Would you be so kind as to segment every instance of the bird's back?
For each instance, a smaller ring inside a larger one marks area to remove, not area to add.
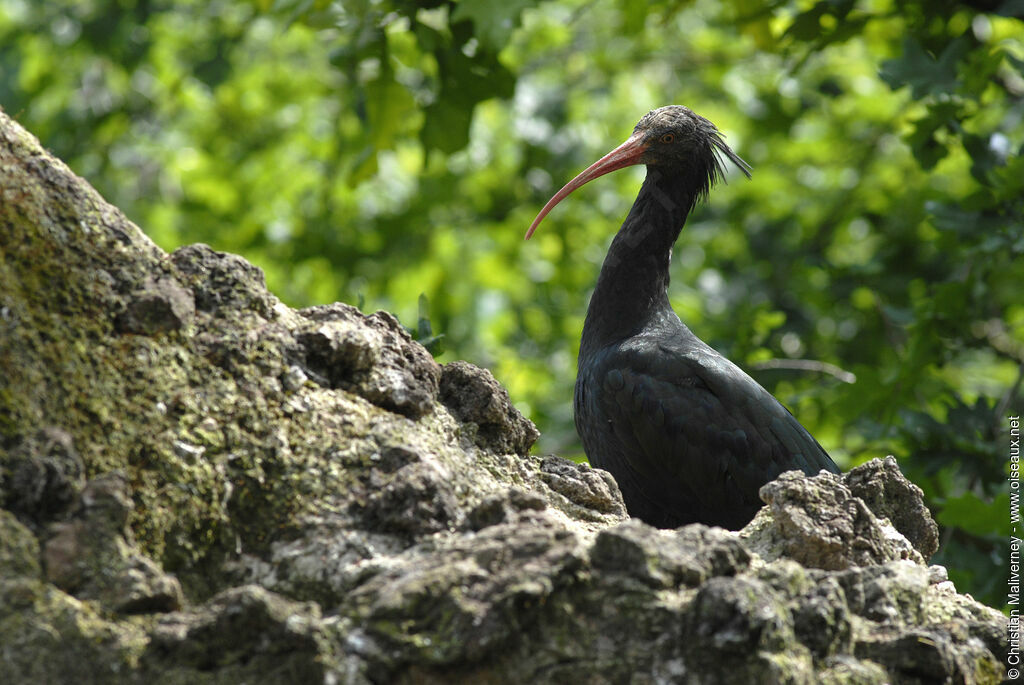
[[[818,443],[776,399],[747,374],[694,336],[673,314],[663,316],[636,335],[600,348],[581,351],[574,403],[576,425],[591,464],[615,475],[631,514],[659,527],[673,527],[695,522],[735,529],[745,526],[761,506],[758,489],[784,471],[798,469],[812,475],[824,469],[838,474],[836,465]]]

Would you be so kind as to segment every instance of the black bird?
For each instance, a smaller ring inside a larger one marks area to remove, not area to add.
[[[618,482],[630,514],[662,528],[697,522],[734,529],[747,525],[761,505],[757,490],[786,470],[800,469],[811,476],[823,469],[838,474],[839,468],[806,429],[765,389],[734,364],[696,337],[671,308],[667,293],[672,248],[690,211],[724,175],[724,157],[750,177],[750,166],[731,150],[713,123],[682,106],[666,106],[646,114],[625,142],[582,172],[549,200],[527,231],[527,240],[551,209],[574,190],[598,177],[629,165],[645,164],[648,172],[637,198],[609,249],[589,305],[583,330],[574,400],[575,423],[591,465],[610,471]]]

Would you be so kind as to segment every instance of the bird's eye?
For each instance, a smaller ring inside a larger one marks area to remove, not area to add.
[[[674,140],[674,135],[671,133],[665,133],[660,139],[661,142],[665,144],[671,144]]]

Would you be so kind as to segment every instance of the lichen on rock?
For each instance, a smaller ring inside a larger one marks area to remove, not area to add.
[[[293,311],[266,289],[261,271],[240,257],[195,244],[167,255],[17,124],[0,114],[0,396],[0,682],[152,683],[569,683],[835,683],[1000,682],[1007,640],[1006,617],[957,592],[941,567],[924,565],[936,548],[935,523],[894,460],[873,461],[844,475],[787,473],[761,490],[767,504],[744,531],[735,532],[695,525],[665,532],[628,518],[617,485],[609,474],[559,457],[528,454],[538,434],[489,372],[460,361],[441,366],[386,312],[367,315],[344,303]]]

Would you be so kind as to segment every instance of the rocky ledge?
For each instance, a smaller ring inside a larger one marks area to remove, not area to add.
[[[488,371],[458,361],[440,367],[387,312],[366,315],[343,303],[293,311],[266,290],[260,270],[240,258],[197,244],[166,254],[13,121],[0,113],[0,605],[0,682],[7,683],[856,683],[996,683],[1002,679],[1008,624],[1003,615],[957,592],[941,567],[926,565],[937,544],[935,524],[892,458],[863,465],[842,476],[787,474],[761,490],[767,506],[739,533],[697,525],[661,531],[626,517],[619,490],[610,475],[560,458],[527,454],[538,433]]]

